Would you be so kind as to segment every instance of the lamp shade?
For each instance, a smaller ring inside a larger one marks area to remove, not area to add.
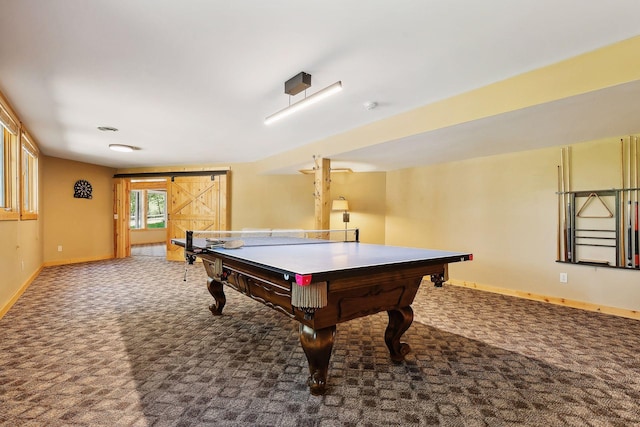
[[[344,199],[336,199],[338,200],[333,200],[332,205],[332,210],[348,211],[349,210],[348,201]]]

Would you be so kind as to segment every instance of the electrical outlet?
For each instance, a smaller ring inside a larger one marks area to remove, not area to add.
[[[62,245],[58,245],[57,247],[57,251],[60,252],[62,252],[63,248],[63,247]]]
[[[566,273],[560,273],[559,279],[560,283],[567,283],[568,281],[568,274]]]

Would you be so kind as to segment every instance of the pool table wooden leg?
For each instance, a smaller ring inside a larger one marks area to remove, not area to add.
[[[224,307],[226,303],[226,297],[223,288],[223,284],[211,278],[207,278],[207,289],[214,299],[215,303],[210,305],[209,308],[213,315],[221,315]]]
[[[384,335],[385,342],[389,350],[392,361],[397,362],[401,362],[404,360],[404,356],[409,353],[411,349],[409,345],[405,343],[401,343],[400,340],[405,331],[409,328],[413,320],[413,312],[412,307],[408,306],[388,311],[389,322]]]
[[[312,395],[323,395],[326,390],[327,373],[333,345],[336,329],[336,325],[317,330],[300,323],[300,341],[307,358],[309,366],[309,373],[308,384]]]

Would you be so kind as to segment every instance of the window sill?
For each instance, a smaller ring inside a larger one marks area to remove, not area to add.
[[[38,218],[38,214],[36,213],[23,213],[20,217],[21,220],[37,220]]]
[[[19,220],[20,216],[18,212],[14,211],[8,211],[0,210],[0,221],[3,220]]]

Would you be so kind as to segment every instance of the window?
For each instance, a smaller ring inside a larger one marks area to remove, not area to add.
[[[22,132],[22,172],[22,202],[21,219],[37,219],[38,211],[38,162],[37,149],[30,141],[26,134]]]
[[[166,191],[149,190],[147,193],[147,228],[166,228],[166,211],[167,213],[166,204]]]
[[[140,229],[144,228],[143,220],[144,216],[143,210],[144,202],[144,190],[132,190],[130,193],[130,229]]]
[[[143,229],[166,228],[167,218],[167,202],[166,190],[132,190],[130,193],[130,229]]]
[[[0,220],[38,219],[38,149],[20,123],[0,92]]]
[[[5,148],[4,137],[5,132],[4,127],[0,128],[1,132],[0,139],[0,187],[0,207],[3,208],[7,206],[6,195],[7,191],[5,187],[5,183],[7,182],[6,171],[7,167],[6,162],[8,156],[5,152]]]
[[[17,137],[6,129],[0,121],[0,219],[18,219],[18,196],[17,182],[18,164]]]

